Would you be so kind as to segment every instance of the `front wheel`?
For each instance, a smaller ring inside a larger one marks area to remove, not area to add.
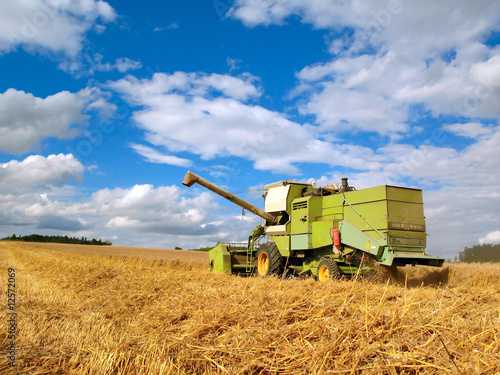
[[[317,273],[317,277],[320,282],[324,282],[330,280],[339,279],[341,275],[339,267],[337,262],[327,258],[323,258],[319,263]]]
[[[256,257],[256,272],[258,276],[262,277],[266,277],[275,274],[280,274],[283,270],[283,261],[280,253],[277,246],[274,242],[270,241],[265,243],[260,246],[257,252]]]

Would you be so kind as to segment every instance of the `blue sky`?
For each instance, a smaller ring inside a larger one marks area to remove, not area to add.
[[[253,226],[239,219],[240,210],[199,187],[186,188],[179,184],[188,168],[262,207],[261,189],[267,183],[288,179],[329,184],[347,176],[357,189],[387,184],[423,188],[431,254],[452,258],[467,245],[500,242],[500,176],[497,163],[500,158],[500,8],[495,1],[450,1],[430,2],[400,1],[266,0],[150,2],[78,0],[4,0],[0,5],[0,235],[40,233],[106,238],[120,245],[188,248],[213,245],[219,240],[244,240]]]

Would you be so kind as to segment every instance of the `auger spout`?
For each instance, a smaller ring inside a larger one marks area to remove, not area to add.
[[[278,222],[278,217],[261,209],[250,203],[227,191],[214,184],[190,171],[188,171],[185,176],[183,180],[182,184],[190,188],[193,184],[197,183],[201,185],[226,199],[247,210],[261,217],[270,223],[274,224]]]

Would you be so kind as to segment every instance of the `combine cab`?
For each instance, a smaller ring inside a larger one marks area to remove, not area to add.
[[[263,277],[274,274],[281,274],[285,271],[300,275],[306,273],[314,275],[321,281],[347,275],[370,272],[375,269],[391,272],[397,267],[409,264],[442,267],[444,259],[425,255],[426,231],[421,190],[386,185],[367,189],[357,190],[349,185],[345,177],[340,187],[336,184],[320,188],[310,184],[281,181],[265,186],[264,211],[191,172],[187,172],[182,184],[189,186],[197,183],[265,219],[265,225],[256,227],[250,234],[247,243],[220,243],[210,251],[210,266],[213,271],[231,274],[256,274]],[[259,245],[265,236],[270,240]]]

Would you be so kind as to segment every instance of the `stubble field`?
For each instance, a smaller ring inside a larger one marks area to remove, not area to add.
[[[0,242],[0,282],[3,317],[0,323],[0,374],[367,374],[499,374],[500,368],[500,265],[479,265],[451,264],[448,269],[403,268],[400,283],[388,285],[359,280],[344,280],[319,284],[312,279],[248,278],[207,273],[206,253],[73,245],[59,245]],[[15,367],[10,366],[7,357],[9,347],[7,313],[8,268],[15,269],[17,327],[15,340],[16,354]]]

